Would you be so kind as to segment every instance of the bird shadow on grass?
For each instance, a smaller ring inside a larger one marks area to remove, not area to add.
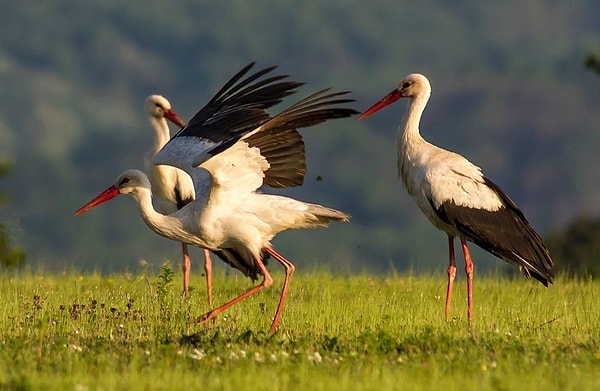
[[[228,344],[239,344],[260,346],[268,343],[272,343],[272,338],[276,335],[271,333],[249,329],[244,330],[236,334],[225,333],[218,327],[210,327],[192,334],[186,335],[182,335],[179,341],[180,345],[196,347],[221,345],[225,346]]]

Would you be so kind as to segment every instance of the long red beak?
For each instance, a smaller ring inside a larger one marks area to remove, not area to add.
[[[119,189],[113,185],[104,191],[72,214],[75,216],[79,215],[101,204],[114,198],[119,195]]]
[[[371,115],[389,105],[397,101],[402,97],[401,93],[399,89],[395,89],[368,109],[361,114],[356,120],[361,120]]]
[[[165,111],[165,117],[174,123],[181,128],[183,128],[186,124],[186,122],[176,113],[172,110],[171,111],[170,109]]]

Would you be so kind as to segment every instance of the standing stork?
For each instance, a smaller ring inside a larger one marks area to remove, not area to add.
[[[172,109],[170,102],[164,97],[160,95],[149,95],[145,101],[145,108],[154,132],[154,142],[152,146],[147,152],[144,159],[144,168],[151,184],[154,203],[157,211],[162,214],[169,215],[195,199],[194,187],[191,177],[183,171],[171,166],[163,165],[153,165],[152,160],[156,154],[170,140],[170,130],[167,122],[167,118],[181,128],[185,127],[185,122]],[[191,268],[191,262],[186,244],[182,243],[183,296],[187,296],[189,289],[189,283]],[[209,250],[204,249],[205,262],[204,266],[208,299],[209,307],[213,306],[212,279],[212,263]]]
[[[198,321],[206,322],[233,305],[271,285],[274,281],[263,263],[269,255],[284,266],[286,275],[277,309],[270,329],[276,331],[281,317],[290,281],[295,268],[293,264],[273,249],[270,240],[279,232],[292,228],[311,228],[327,226],[330,221],[348,221],[349,215],[336,210],[282,196],[261,193],[256,190],[263,185],[288,186],[301,184],[304,176],[304,149],[302,140],[296,128],[308,127],[331,119],[347,117],[356,113],[354,110],[335,106],[352,100],[338,98],[345,93],[328,93],[325,89],[314,94],[272,117],[264,109],[278,102],[299,83],[274,83],[280,76],[255,81],[275,67],[268,68],[240,81],[250,64],[230,80],[154,158],[154,164],[170,164],[188,172],[194,181],[196,199],[180,209],[166,216],[156,212],[152,206],[150,185],[146,175],[136,170],[129,170],[120,175],[115,184],[76,211],[75,215],[83,213],[121,194],[130,194],[135,200],[143,220],[155,232],[170,239],[209,249],[226,262],[254,280],[262,275],[262,282],[237,297],[205,314]]]
[[[473,264],[467,244],[469,240],[499,258],[518,266],[527,277],[533,277],[546,286],[553,281],[552,260],[542,239],[531,226],[517,206],[499,187],[483,174],[481,169],[459,154],[442,149],[428,142],[420,135],[419,128],[420,119],[431,94],[431,85],[423,74],[411,74],[401,81],[398,87],[360,115],[358,119],[362,119],[403,98],[409,98],[409,105],[398,135],[398,171],[404,186],[422,211],[434,226],[447,234],[449,249],[448,281],[445,310],[446,320],[449,316],[453,284],[456,272],[454,249],[454,238],[459,236],[465,260],[465,270],[467,277],[468,321],[472,321],[473,307],[472,296]]]

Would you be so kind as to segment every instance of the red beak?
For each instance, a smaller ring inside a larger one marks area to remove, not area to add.
[[[179,115],[172,110],[171,111],[170,109],[165,111],[165,117],[175,124],[181,128],[185,127],[186,123]]]
[[[371,115],[389,105],[397,101],[402,97],[401,93],[399,89],[395,89],[395,90],[391,92],[372,106],[360,115],[357,120],[361,120]]]
[[[76,211],[75,211],[73,215],[76,216],[81,214],[101,204],[114,198],[119,195],[119,189],[113,185],[104,191],[89,202]]]

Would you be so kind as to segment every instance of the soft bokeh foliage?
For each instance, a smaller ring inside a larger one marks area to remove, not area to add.
[[[280,64],[280,71],[309,84],[286,104],[325,86],[354,91],[356,109],[364,109],[392,89],[405,74],[417,71],[427,74],[433,83],[433,97],[422,121],[424,137],[473,160],[518,203],[541,234],[585,212],[593,216],[600,214],[599,150],[600,80],[582,66],[582,59],[597,46],[600,29],[596,0],[481,3],[465,2],[386,2],[282,0],[212,2],[192,0],[171,1],[85,1],[49,0],[42,3],[16,2],[0,18],[0,154],[14,159],[14,171],[6,181],[15,202],[3,213],[16,242],[26,247],[32,263],[61,268],[65,264],[84,269],[123,270],[144,259],[156,265],[178,256],[178,246],[151,233],[141,222],[131,200],[120,198],[76,219],[70,213],[108,186],[124,169],[141,167],[142,156],[152,139],[143,108],[144,97],[159,92],[170,98],[176,111],[188,119],[235,72],[253,59],[261,66]],[[401,103],[365,121],[342,120],[304,131],[309,169],[305,186],[282,193],[345,210],[354,220],[325,230],[285,233],[274,241],[280,251],[298,264],[325,263],[335,270],[444,269],[446,254],[444,237],[430,227],[396,180],[395,132],[405,105]],[[481,271],[499,263],[483,253],[477,261]]]

